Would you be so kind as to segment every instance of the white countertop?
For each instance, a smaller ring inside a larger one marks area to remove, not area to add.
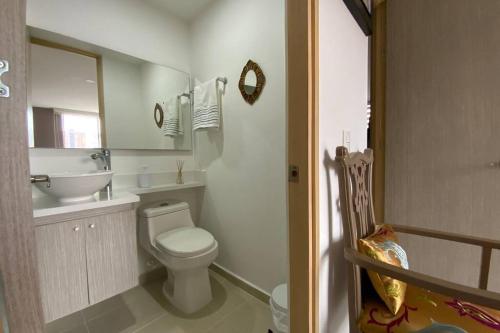
[[[125,191],[136,194],[145,194],[149,193],[162,192],[180,190],[194,188],[200,188],[206,186],[202,182],[198,181],[190,181],[182,184],[164,184],[154,185],[150,187],[136,187],[124,188]]]
[[[106,195],[95,194],[93,200],[89,201],[70,203],[62,203],[55,200],[48,196],[33,198],[33,217],[35,218],[60,214],[107,207],[131,203],[139,202],[141,198],[137,195],[126,191],[113,191],[110,198]]]
[[[118,174],[113,176],[113,190],[111,198],[97,194],[92,201],[88,201],[72,203],[62,203],[55,200],[49,196],[38,196],[39,191],[35,188],[36,193],[33,198],[33,214],[34,218],[81,211],[85,210],[101,208],[136,202],[140,201],[139,195],[158,192],[164,192],[205,187],[205,171],[202,170],[198,171],[185,171],[184,176],[185,183],[181,184],[175,184],[177,172],[170,172],[156,173],[151,175],[152,187],[143,188],[137,187],[137,174]]]

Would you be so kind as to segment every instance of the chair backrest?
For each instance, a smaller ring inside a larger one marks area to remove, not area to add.
[[[337,147],[336,152],[336,160],[340,165],[339,179],[340,195],[343,225],[344,242],[344,246],[357,250],[358,248],[358,239],[363,238],[374,232],[376,223],[373,207],[372,186],[373,151],[367,148],[362,154],[361,152],[349,153],[347,147]],[[350,332],[359,332],[357,326],[357,320],[362,312],[362,276],[360,268],[354,264],[348,263],[347,272],[348,286],[349,308]]]
[[[357,245],[358,239],[365,237],[374,232],[376,223],[373,207],[372,186],[373,152],[371,149],[366,149],[363,153],[359,152],[349,153],[346,147],[337,147],[336,152],[336,161],[340,163],[341,169],[339,179],[344,236],[345,245],[357,250]]]

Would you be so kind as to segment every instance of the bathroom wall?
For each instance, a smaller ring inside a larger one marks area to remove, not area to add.
[[[348,130],[351,138],[350,151],[362,150],[366,147],[367,133],[367,120],[366,115],[368,96],[368,41],[344,4],[342,0],[319,0],[319,127],[319,181],[320,187],[319,200],[319,242],[320,277],[319,284],[319,306],[320,332],[330,332],[341,333],[349,331],[347,300],[347,287],[343,249],[342,222],[339,205],[338,166],[334,161],[336,147],[343,144],[343,131]]]
[[[86,42],[104,47],[158,64],[167,65],[189,72],[189,31],[186,23],[172,15],[149,6],[142,1],[126,0],[27,0],[27,24],[42,29],[60,33]]]
[[[216,263],[268,293],[278,284],[287,281],[286,160],[286,108],[285,39],[285,1],[252,0],[218,0],[193,20],[191,28],[191,65],[193,77],[203,81],[219,76],[226,76],[229,80],[223,100],[223,124],[221,129],[197,132],[195,136],[196,155],[202,168],[207,169],[207,186],[202,205],[201,226],[213,233],[220,245],[220,253]],[[237,88],[241,70],[250,58],[262,67],[267,79],[263,93],[253,106],[246,103]]]
[[[55,32],[156,63],[171,66],[189,72],[189,28],[185,22],[138,1],[128,0],[109,0],[105,1],[95,0],[28,0],[27,9],[27,24],[42,29]],[[149,165],[152,171],[172,171],[176,169],[176,159],[185,159],[185,170],[196,169],[193,152],[166,152],[119,150],[112,150],[112,164],[115,171],[121,173],[135,173],[141,165]],[[90,151],[78,150],[30,149],[30,156],[31,173],[41,173],[72,170],[87,170],[96,168],[95,162],[89,159]]]

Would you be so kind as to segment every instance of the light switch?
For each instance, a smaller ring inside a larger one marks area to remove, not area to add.
[[[347,148],[350,152],[351,137],[351,133],[350,130],[343,130],[343,146]]]

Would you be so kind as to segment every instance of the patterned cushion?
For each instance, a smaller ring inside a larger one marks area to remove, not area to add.
[[[391,314],[380,300],[375,297],[365,300],[363,313],[359,321],[360,329],[365,333],[465,333],[500,333],[500,310],[495,310],[479,306],[408,285],[404,303],[396,315]]]
[[[380,225],[372,235],[358,241],[359,251],[364,254],[379,261],[406,269],[408,269],[408,263],[406,254],[403,248],[398,244],[398,240],[392,228],[387,225]],[[392,314],[396,314],[399,310],[404,301],[406,289],[406,283],[397,280],[387,276],[381,275],[375,272],[367,271],[373,285],[378,294],[384,302]]]

